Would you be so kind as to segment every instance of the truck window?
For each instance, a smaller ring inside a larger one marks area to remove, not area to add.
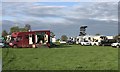
[[[88,42],[86,39],[84,42]]]
[[[24,36],[26,37],[24,38],[29,39],[29,36],[27,35]]]
[[[22,39],[22,37],[20,35],[18,38],[17,36],[17,41],[23,40]]]
[[[1,38],[0,41],[1,44],[3,42]]]
[[[33,45],[35,42],[35,35],[33,33],[32,38]]]
[[[97,42],[98,42],[98,40],[94,41]]]
[[[11,41],[16,41],[16,37],[11,37]]]

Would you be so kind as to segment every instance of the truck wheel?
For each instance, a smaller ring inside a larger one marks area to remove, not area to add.
[[[83,44],[80,45],[83,46]]]
[[[106,46],[104,44],[101,46]]]
[[[14,45],[13,48],[17,48],[17,45]]]
[[[36,45],[34,44],[33,43],[32,48],[36,48]]]
[[[119,45],[117,45],[116,48],[119,48]]]
[[[96,42],[94,45],[96,46]]]

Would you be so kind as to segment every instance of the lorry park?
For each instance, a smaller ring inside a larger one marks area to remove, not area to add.
[[[14,70],[18,71],[21,70],[117,70],[118,68],[118,49],[114,48],[111,47],[111,45],[118,48],[120,47],[119,41],[117,44],[117,42],[114,38],[114,36],[109,36],[101,35],[97,36],[93,35],[86,35],[85,31],[83,28],[84,31],[83,32],[81,31],[79,36],[73,37],[69,37],[67,40],[67,41],[56,40],[55,36],[54,35],[52,36],[50,30],[42,30],[23,32],[14,32],[4,38],[1,37],[0,40],[0,46],[4,48],[0,49],[2,50],[2,70]]]
[[[43,36],[42,34],[40,34],[34,35],[34,32],[37,32],[35,31],[33,32],[20,32],[12,33],[12,35],[8,35],[6,38],[6,41],[3,41],[5,40],[1,38],[0,41],[1,48],[2,47],[6,48],[5,47],[6,44],[6,47],[17,48],[23,48],[21,47],[26,48],[38,48],[42,45],[43,45],[50,48],[51,46],[52,48],[52,44],[55,44],[57,42],[55,38],[51,38],[49,34],[50,30],[49,32],[48,30],[48,33],[48,34],[45,34],[46,30],[44,33],[44,31],[36,31],[39,33],[39,32],[43,32]],[[114,36],[91,36],[87,35],[88,36],[83,36],[71,37],[66,41],[59,41],[60,44],[69,44],[67,45],[74,44],[84,46],[96,46],[94,45],[99,46],[111,46],[116,43],[117,43],[117,45],[112,47],[117,47],[118,49],[119,45],[119,41],[118,43],[117,40],[114,39]],[[104,39],[104,37],[108,38],[106,39]]]
[[[51,36],[51,32],[50,30],[46,30],[30,31],[30,30],[27,32],[14,32],[10,35],[7,35],[7,36],[3,38],[2,36],[0,39],[0,46],[4,48],[38,48],[42,46],[44,46],[50,48],[55,46],[59,46],[61,44],[65,44],[69,45],[74,44],[84,46],[95,46],[93,45],[100,46],[110,46],[119,48],[120,46],[119,41],[113,38],[116,36],[97,35],[86,35],[85,31],[86,31],[87,26],[81,26],[80,28],[80,32],[79,36],[74,37],[70,37],[66,40],[68,41],[60,41],[62,40],[56,41],[56,40],[55,36]]]

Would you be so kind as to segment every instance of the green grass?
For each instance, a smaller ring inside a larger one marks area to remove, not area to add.
[[[7,48],[3,49],[2,53],[3,55],[3,70],[117,70],[118,68],[118,50],[117,48],[107,47],[88,46],[86,46],[74,45],[71,45],[67,46],[62,46],[57,48],[53,48],[49,49],[50,48],[22,48],[17,49]]]
[[[0,48],[0,60],[2,57],[2,48]]]
[[[0,70],[1,72],[2,60],[2,48],[0,48]]]

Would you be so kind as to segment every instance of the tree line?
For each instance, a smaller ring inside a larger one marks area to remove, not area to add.
[[[16,32],[29,32],[27,31],[31,30],[31,25],[27,24],[25,24],[25,26],[21,28],[18,26],[14,26],[10,28],[10,32],[8,32],[5,30],[2,31],[2,37],[4,37],[11,34],[11,33]],[[61,41],[67,41],[68,39],[68,37],[66,35],[62,35],[60,39],[56,39],[59,40],[61,39]],[[120,39],[120,34],[117,35],[113,38],[117,40]],[[51,37],[54,37],[55,35],[52,31],[51,33]],[[98,33],[94,35],[98,36],[101,34]]]
[[[21,28],[18,26],[14,26],[10,28],[10,32],[8,32],[5,30],[2,31],[2,37],[4,37],[13,33],[14,32],[29,32],[27,31],[31,30],[31,26],[28,24],[25,25],[25,26]],[[60,39],[57,39],[60,40],[61,39],[63,41],[67,41],[68,37],[66,35],[62,35]],[[52,38],[56,35],[52,32],[51,31],[50,35]]]
[[[27,31],[31,30],[31,26],[28,24],[25,25],[25,26],[21,28],[18,26],[14,26],[10,28],[10,32],[8,32],[5,30],[2,31],[2,37],[4,37],[14,32],[29,32]]]

